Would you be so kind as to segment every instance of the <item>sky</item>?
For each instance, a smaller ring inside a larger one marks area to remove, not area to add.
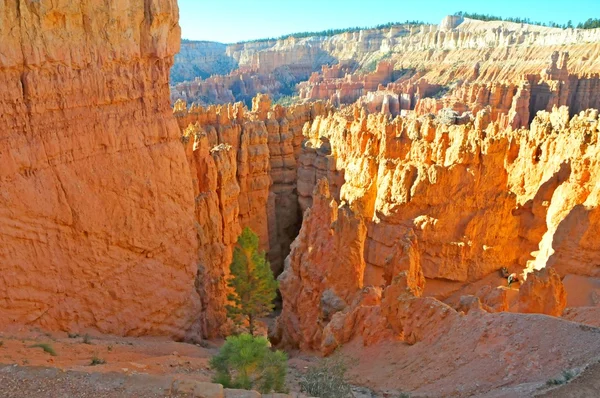
[[[564,24],[571,19],[574,25],[590,18],[600,18],[600,0],[408,0],[228,0],[178,0],[180,11],[180,23],[182,30],[182,37],[186,39],[216,41],[226,43],[270,37],[276,37],[294,32],[313,31],[359,26],[373,26],[383,23],[410,20],[420,20],[425,22],[438,24],[444,16],[460,11],[488,14],[509,17],[529,18],[534,21],[547,22],[551,21]]]

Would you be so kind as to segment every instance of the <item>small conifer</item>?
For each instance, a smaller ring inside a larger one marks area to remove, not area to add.
[[[232,304],[227,306],[228,315],[238,325],[247,321],[249,334],[253,335],[255,331],[257,318],[268,315],[273,309],[273,301],[276,296],[277,283],[274,278],[273,274],[264,252],[258,252],[259,238],[251,229],[245,227],[238,239],[233,255],[233,260],[230,266],[231,276],[227,284],[234,291],[227,297]]]

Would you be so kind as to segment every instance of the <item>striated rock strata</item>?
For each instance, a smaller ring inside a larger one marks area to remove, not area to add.
[[[145,1],[107,5],[96,2],[3,2],[0,6],[0,264],[0,317],[5,325],[11,323],[29,324],[57,330],[78,331],[91,326],[102,332],[124,335],[163,334],[182,337],[200,316],[200,300],[193,283],[197,272],[197,242],[194,224],[194,200],[188,163],[179,140],[179,130],[170,110],[168,77],[174,54],[179,50],[178,6],[174,0]]]

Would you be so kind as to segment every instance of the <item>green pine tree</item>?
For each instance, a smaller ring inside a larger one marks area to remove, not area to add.
[[[254,335],[256,319],[267,315],[274,309],[273,301],[276,296],[277,283],[274,278],[269,262],[265,259],[265,253],[258,250],[259,240],[258,236],[249,228],[244,228],[238,239],[233,255],[233,260],[230,266],[231,277],[228,282],[228,286],[234,290],[227,298],[234,304],[227,306],[228,316],[238,324],[247,321],[249,334]]]

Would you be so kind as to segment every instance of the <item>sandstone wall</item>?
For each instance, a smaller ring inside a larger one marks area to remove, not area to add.
[[[279,275],[283,267],[283,260],[289,252],[289,248],[299,229],[302,217],[299,209],[296,182],[297,165],[304,125],[328,110],[322,103],[285,108],[278,106],[271,108],[271,102],[268,96],[259,95],[254,99],[252,111],[248,112],[240,102],[234,105],[202,107],[194,105],[188,109],[182,101],[175,104],[174,113],[178,121],[191,170],[196,199],[196,221],[200,236],[201,270],[210,276],[199,280],[213,280],[212,294],[201,295],[217,305],[222,305],[226,296],[225,281],[231,259],[231,250],[242,228],[249,227],[259,236],[262,249],[268,253],[273,270]]]
[[[179,45],[178,8],[175,0],[128,2],[66,1],[0,2],[0,271],[0,317],[2,324],[23,323],[57,330],[78,331],[91,326],[102,332],[124,335],[159,334],[183,336],[200,314],[199,297],[193,285],[197,271],[197,243],[194,225],[193,193],[185,154],[181,149],[177,124],[170,114],[168,74]]]
[[[442,30],[435,25],[401,26],[378,30],[364,30],[327,37],[316,37],[235,44],[228,46],[227,54],[243,66],[265,73],[285,65],[292,65],[298,73],[310,76],[310,71],[320,70],[322,64],[330,64],[349,59],[359,65],[364,65],[392,52],[391,56],[397,63],[395,69],[426,69],[425,77],[432,83],[448,84],[459,79],[465,80],[472,77],[474,65],[479,64],[478,78],[483,81],[514,80],[527,73],[538,73],[554,51],[563,51],[567,45],[571,56],[569,67],[572,73],[580,74],[597,72],[600,68],[600,62],[597,57],[600,50],[600,29],[589,30],[548,28],[539,26],[496,21],[488,22],[466,19],[457,26],[445,24]]]
[[[285,85],[272,73],[266,74],[257,74],[253,72],[245,72],[237,70],[229,74],[212,76],[204,80],[199,78],[189,81],[178,83],[171,87],[171,100],[173,104],[180,99],[190,104],[194,102],[201,105],[233,103],[239,101],[250,103],[253,97],[259,93],[266,94],[279,94]]]
[[[498,122],[484,122],[480,113],[472,124],[448,126],[430,118],[396,118],[360,113],[356,105],[353,113],[347,110],[317,118],[305,133],[308,142],[303,145],[298,172],[299,202],[308,208],[319,196],[302,228],[312,228],[312,234],[300,233],[286,262],[286,270],[280,278],[284,306],[276,337],[287,343],[294,341],[302,347],[331,349],[323,331],[328,322],[322,315],[316,323],[308,319],[323,312],[323,292],[343,282],[322,285],[328,274],[344,269],[346,282],[353,281],[354,268],[365,262],[362,284],[353,285],[354,293],[345,291],[338,308],[351,318],[337,319],[335,338],[362,330],[353,327],[356,318],[368,322],[380,322],[379,315],[369,315],[372,311],[384,311],[377,305],[369,304],[368,314],[361,304],[351,304],[363,286],[389,286],[398,272],[411,269],[416,262],[428,281],[436,281],[425,292],[442,299],[462,284],[476,282],[504,267],[525,277],[533,270],[551,266],[562,276],[571,273],[594,277],[599,275],[598,248],[591,238],[597,231],[598,186],[595,182],[600,176],[597,162],[599,126],[598,110],[590,110],[570,118],[567,107],[538,113],[529,130],[502,129]],[[332,195],[343,210],[363,220],[367,231],[366,239],[352,236],[357,229],[339,230],[333,222],[318,223],[319,227],[307,225],[311,219],[338,212],[320,204],[322,188],[309,195],[321,177],[330,182]],[[324,237],[313,242],[312,237],[329,230],[331,238],[365,255],[363,259],[352,261],[337,261],[342,257],[332,248],[320,254],[318,245],[328,241]],[[301,291],[311,292],[311,296],[303,297]]]
[[[172,83],[178,83],[184,81],[193,81],[196,77],[207,78],[213,75],[224,75],[229,73],[237,66],[237,62],[233,58],[226,56],[226,51],[227,45],[222,43],[203,41],[194,41],[184,40],[181,44],[181,49],[175,56],[175,61],[170,73]]]
[[[362,215],[376,222],[371,226],[369,236],[373,241],[372,252],[367,241],[366,263],[382,265],[394,235],[401,235],[402,226],[420,230],[417,234],[432,238],[438,233],[444,235],[450,231],[440,224],[447,218],[450,223],[462,227],[453,238],[449,235],[444,237],[447,247],[434,250],[436,244],[428,239],[427,250],[437,251],[445,260],[455,252],[457,257],[449,262],[462,276],[446,273],[443,266],[434,271],[424,259],[425,276],[461,280],[480,277],[504,264],[525,265],[522,257],[530,243],[537,247],[541,236],[533,233],[534,225],[546,226],[545,209],[530,219],[521,219],[522,208],[538,201],[551,202],[553,191],[562,184],[568,198],[584,187],[588,193],[575,201],[582,201],[596,189],[586,176],[582,181],[576,174],[590,175],[597,172],[592,159],[596,151],[597,111],[586,112],[569,120],[568,109],[562,108],[551,113],[540,113],[529,130],[503,130],[493,123],[482,130],[477,123],[465,126],[444,126],[427,119],[397,119],[390,121],[380,116],[361,116],[349,125],[347,117],[335,115],[326,119],[317,118],[308,134],[313,147],[320,147],[326,137],[329,154],[323,156],[344,174],[339,199],[354,204]],[[465,212],[469,221],[465,224],[456,223],[462,216],[446,217],[454,211]],[[572,199],[556,197],[556,206],[566,206]],[[314,149],[306,149],[300,158],[313,156]],[[404,223],[412,219],[416,223],[413,227]],[[333,180],[334,187],[341,182]],[[395,228],[385,226],[391,223]]]

